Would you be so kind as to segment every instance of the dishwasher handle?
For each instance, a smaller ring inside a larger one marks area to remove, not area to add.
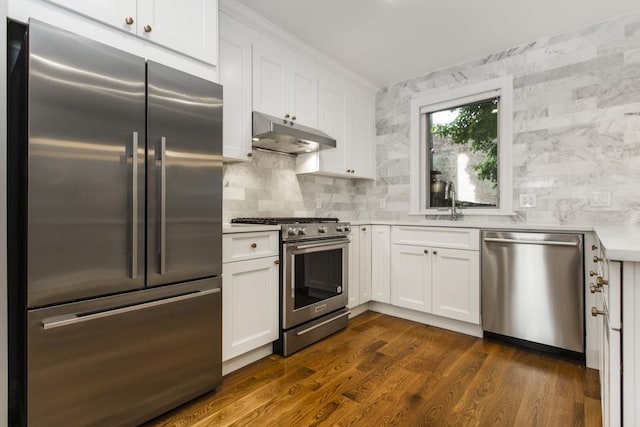
[[[503,238],[495,238],[487,237],[483,239],[486,242],[506,243],[523,244],[541,245],[554,246],[571,246],[575,247],[579,245],[579,242],[555,241],[550,241],[528,240],[523,240]]]

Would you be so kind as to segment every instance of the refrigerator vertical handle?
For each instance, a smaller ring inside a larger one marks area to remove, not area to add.
[[[137,274],[138,248],[138,132],[134,131],[132,137],[131,162],[132,160],[132,200],[131,213],[132,217],[131,238],[131,278],[136,280]]]
[[[160,144],[160,213],[159,250],[159,274],[165,274],[166,270],[166,137],[161,137]]]

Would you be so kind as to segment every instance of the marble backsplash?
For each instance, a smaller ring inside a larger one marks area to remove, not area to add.
[[[640,213],[640,12],[526,44],[386,87],[377,94],[376,107],[377,181],[370,181],[295,175],[295,157],[256,151],[252,163],[224,165],[224,220],[238,216],[291,215],[322,215],[351,220],[420,220],[424,217],[409,217],[409,137],[410,99],[418,93],[439,88],[450,88],[507,75],[514,77],[513,196],[516,215],[512,217],[461,217],[473,220],[562,224],[614,222],[637,222]],[[611,191],[611,206],[604,208],[590,206],[591,191]],[[537,208],[518,209],[518,196],[523,193],[536,193]],[[379,208],[382,197],[386,202],[386,209]],[[315,209],[319,198],[322,208]]]

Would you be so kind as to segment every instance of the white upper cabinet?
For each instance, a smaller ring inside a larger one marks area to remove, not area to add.
[[[254,44],[253,57],[253,109],[289,121],[312,127],[318,127],[318,110],[317,106],[318,78],[312,67],[282,47],[278,47],[266,42]]]
[[[220,39],[219,80],[224,88],[223,119],[223,161],[249,161],[252,155],[251,138],[252,124],[251,120],[252,104],[251,82],[252,76],[252,43],[250,37],[238,21],[223,13],[220,17]]]
[[[184,55],[194,58],[207,64],[216,65],[218,56],[218,0],[189,0],[178,2],[171,0],[117,0],[109,1],[87,0],[44,0],[49,3],[60,6],[104,24],[111,26],[162,46]],[[25,8],[29,8],[31,2],[25,2]],[[26,12],[31,16],[31,10]]]
[[[137,14],[137,0],[116,0],[112,1],[96,0],[44,0],[101,22],[134,34],[136,33],[137,24],[136,20]]]
[[[349,85],[338,79],[325,76],[320,79],[319,90],[319,129],[336,139],[336,148],[320,150],[319,152],[299,155],[297,161],[297,173],[336,176],[351,178],[360,178],[375,179],[374,107],[375,103],[374,96],[366,97]]]
[[[189,0],[176,2],[175,0],[137,0],[137,34],[145,39],[161,45],[210,64],[216,64],[218,55],[217,49],[218,41],[218,0]]]

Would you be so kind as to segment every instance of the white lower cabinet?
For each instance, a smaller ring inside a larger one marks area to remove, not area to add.
[[[352,308],[365,303],[371,300],[372,286],[371,275],[372,263],[371,258],[372,252],[371,229],[371,225],[362,225],[360,226],[353,226],[350,237],[349,262],[348,307]]]
[[[472,323],[480,323],[480,280],[479,253],[474,251],[442,248],[433,249],[432,258],[432,313],[444,317]]]
[[[279,335],[279,259],[277,243],[278,232],[240,233],[225,234],[223,238],[223,259],[228,261],[223,263],[222,307],[223,315],[223,361],[229,360],[277,340]]]
[[[391,261],[390,250],[390,226],[384,225],[372,225],[371,248],[371,300],[389,304],[390,302],[390,265]]]
[[[478,248],[479,231],[472,229],[462,229],[450,230],[442,228],[414,227],[399,226],[393,228],[391,250],[391,305],[402,307],[476,325],[480,325],[480,258]],[[432,241],[442,246],[428,245]]]

